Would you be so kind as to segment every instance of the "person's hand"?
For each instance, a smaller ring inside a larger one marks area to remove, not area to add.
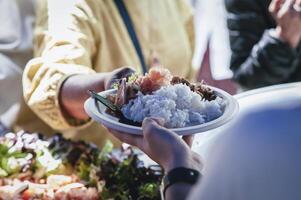
[[[275,36],[281,40],[290,44],[291,47],[296,48],[300,42],[301,38],[301,11],[300,13],[301,0],[273,0],[269,6],[269,10],[272,15],[276,21],[277,25],[275,32]]]
[[[124,133],[117,132],[113,130],[109,130],[115,137],[124,142],[137,147],[145,153],[152,159],[163,167],[165,171],[169,171],[174,168],[181,167],[185,167],[200,170],[202,166],[201,160],[198,154],[194,153],[190,148],[193,139],[192,136],[184,136],[182,140],[179,136],[163,127],[158,124],[162,124],[162,119],[156,119],[146,118],[143,122],[143,136],[132,135]]]
[[[118,69],[111,72],[100,73],[90,74],[80,74],[72,76],[65,80],[61,87],[59,95],[60,108],[61,108],[66,118],[76,119],[78,120],[85,121],[89,120],[89,117],[85,111],[84,107],[84,103],[90,96],[87,91],[92,90],[98,92],[100,92],[111,88],[113,83],[122,78],[127,77],[134,73],[133,69],[128,67],[124,67]]]
[[[130,76],[135,73],[135,70],[133,68],[129,67],[121,67],[123,68],[119,68],[107,74],[107,77],[105,78],[104,85],[105,90],[110,89],[112,88],[113,84],[117,82],[119,79],[126,78]]]

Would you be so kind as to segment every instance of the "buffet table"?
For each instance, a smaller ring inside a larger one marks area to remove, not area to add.
[[[214,148],[214,142],[219,135],[227,133],[227,128],[233,124],[238,119],[245,114],[251,112],[256,108],[263,107],[266,105],[274,105],[276,106],[280,104],[297,98],[301,100],[301,82],[293,83],[277,85],[258,89],[252,90],[235,95],[235,97],[238,101],[239,105],[239,112],[235,119],[229,123],[213,130],[198,134],[195,137],[193,146],[193,150],[197,152],[201,155],[205,162],[210,158],[211,148]]]

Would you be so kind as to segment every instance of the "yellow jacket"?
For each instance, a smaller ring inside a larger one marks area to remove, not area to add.
[[[106,134],[100,125],[93,123],[85,126],[84,123],[71,119],[66,119],[62,114],[58,100],[58,95],[62,82],[72,74],[86,74],[98,72],[108,72],[122,66],[134,66],[137,71],[141,72],[140,62],[121,17],[113,0],[48,0],[50,1],[40,0],[37,12],[37,20],[35,34],[35,57],[26,66],[23,77],[23,88],[25,100],[30,109],[24,107],[18,121],[19,126],[28,130],[51,134],[56,131],[64,132],[65,136],[77,139],[84,139],[101,145]],[[159,57],[160,62],[174,74],[184,77],[190,76],[194,42],[193,17],[191,10],[186,0],[124,0],[126,6],[131,17],[147,64],[151,62],[154,51]]]

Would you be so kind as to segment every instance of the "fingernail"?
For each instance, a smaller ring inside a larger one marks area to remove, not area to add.
[[[164,126],[165,122],[164,118],[156,117],[149,117],[151,118],[146,118],[148,119],[156,122],[158,125],[163,126]]]

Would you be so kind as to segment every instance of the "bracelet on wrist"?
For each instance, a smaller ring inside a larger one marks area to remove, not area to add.
[[[201,176],[200,172],[196,170],[188,168],[183,167],[179,167],[177,168],[176,168],[167,173],[163,178],[163,197],[165,197],[166,190],[171,186],[174,184],[179,183],[184,183],[192,185],[194,185],[198,180]]]

